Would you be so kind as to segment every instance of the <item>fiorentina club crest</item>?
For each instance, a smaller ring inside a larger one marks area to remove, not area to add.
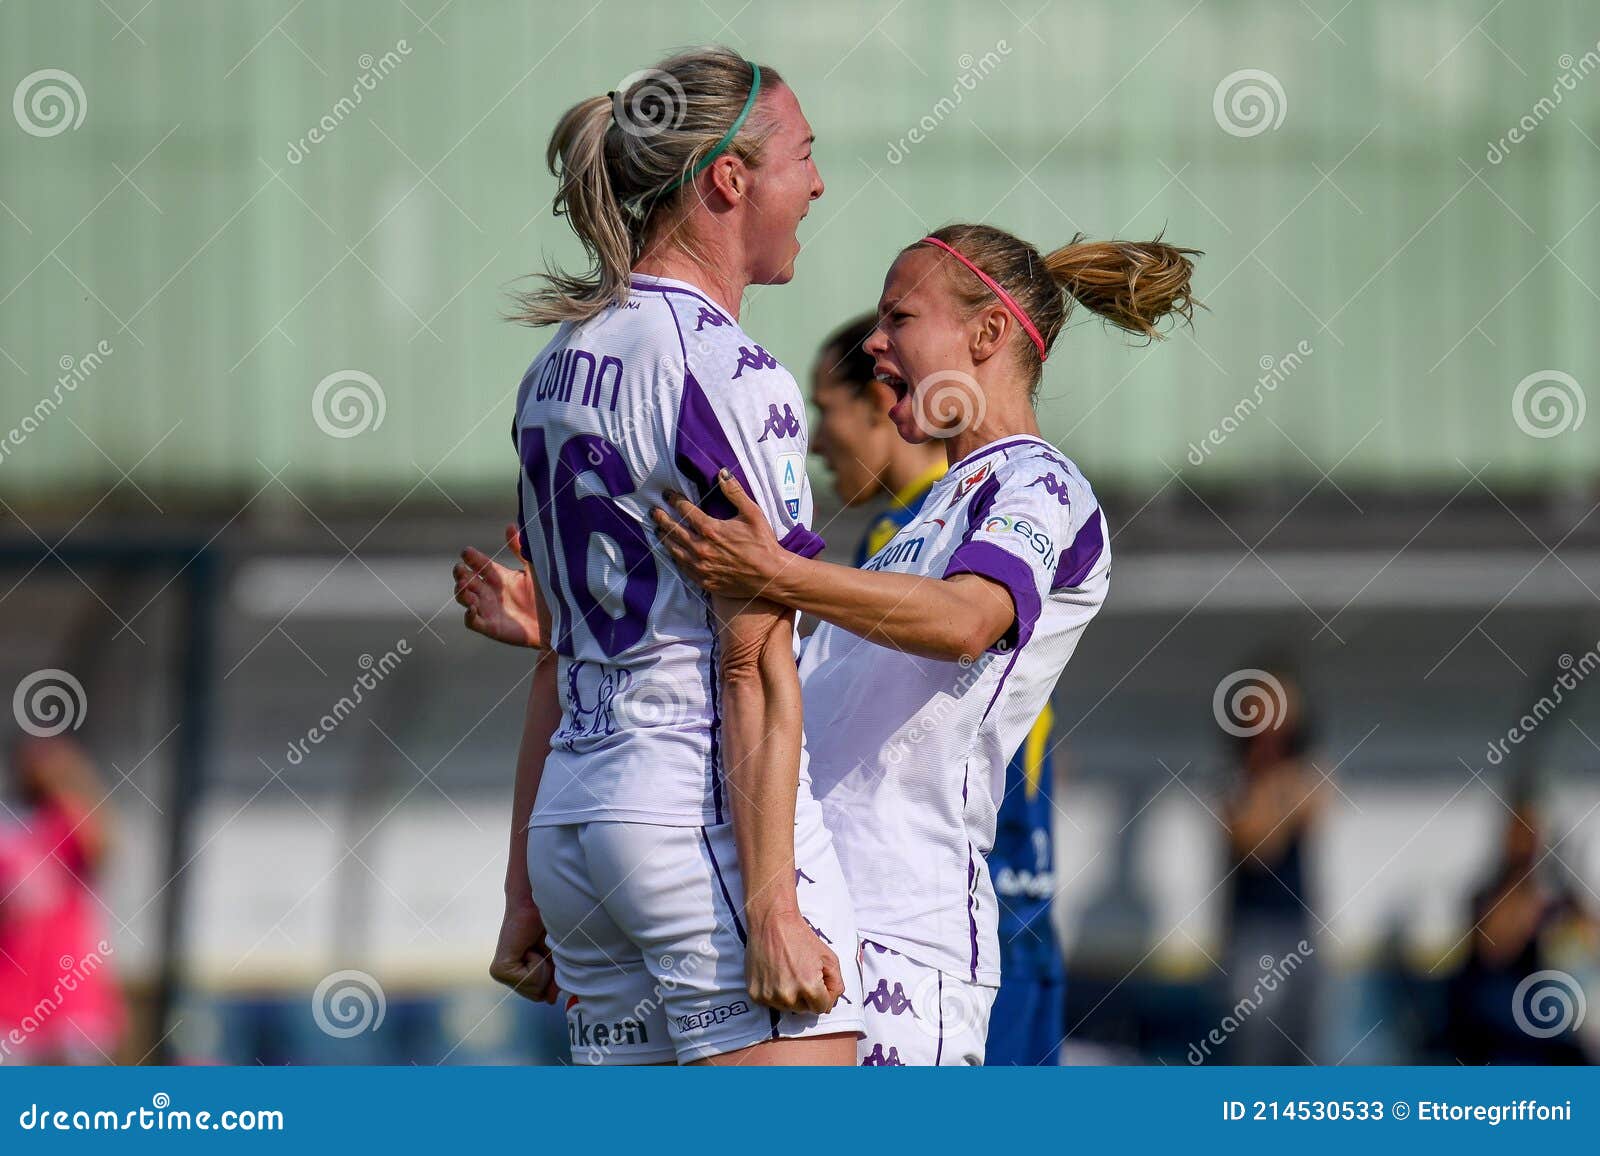
[[[968,494],[984,482],[991,475],[991,463],[985,463],[980,469],[963,479],[957,486],[947,507],[953,507],[963,500]]]

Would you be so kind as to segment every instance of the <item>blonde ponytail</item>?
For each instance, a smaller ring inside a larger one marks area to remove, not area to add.
[[[1153,341],[1164,338],[1156,323],[1169,316],[1178,316],[1191,325],[1194,305],[1190,283],[1195,268],[1190,256],[1200,255],[1198,250],[1164,244],[1159,236],[1151,242],[1089,241],[1080,234],[1066,245],[1043,256],[1044,264],[1053,280],[1078,302],[1125,331],[1140,334]]]
[[[756,107],[745,109],[753,88],[761,84],[761,98],[784,82],[774,69],[747,61],[729,48],[711,47],[686,51],[625,79],[615,92],[582,100],[564,112],[550,138],[545,161],[558,181],[553,214],[565,218],[583,246],[590,267],[578,275],[548,266],[537,289],[514,292],[511,319],[532,326],[583,321],[626,299],[631,270],[646,249],[668,243],[692,252],[693,238],[676,225],[694,191],[695,166],[720,145],[752,166],[759,163],[761,148],[771,129]]]

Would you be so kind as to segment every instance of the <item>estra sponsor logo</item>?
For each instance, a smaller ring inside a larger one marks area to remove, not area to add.
[[[1049,558],[1053,552],[1053,545],[1048,535],[1037,529],[1025,518],[1013,518],[1002,515],[992,515],[981,524],[980,531],[990,534],[998,534],[1009,531],[1022,537],[1041,558]]]
[[[639,1019],[625,1018],[615,1022],[591,1022],[585,1016],[578,996],[570,996],[565,1009],[569,1032],[569,1044],[574,1048],[627,1046],[649,1043],[648,1034],[644,1024]]]
[[[700,1012],[677,1017],[677,1021],[680,1031],[700,1030],[723,1022],[736,1016],[746,1014],[750,1009],[749,1004],[741,999],[728,1004],[717,1005]]]

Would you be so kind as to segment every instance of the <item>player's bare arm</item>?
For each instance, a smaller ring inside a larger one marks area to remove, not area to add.
[[[555,684],[556,662],[552,653],[541,653],[533,675],[518,755],[513,797],[512,818],[505,883],[505,912],[490,969],[491,977],[520,995],[537,1002],[553,1003],[556,998],[556,981],[543,920],[532,895],[527,865],[527,829],[552,736],[560,720],[560,706]]]
[[[782,548],[763,514],[736,479],[725,475],[719,482],[738,515],[724,521],[709,516],[681,495],[669,498],[675,518],[659,508],[652,513],[660,538],[675,561],[693,580],[712,593],[738,597],[762,597],[815,616],[874,642],[924,657],[974,661],[1004,636],[1017,617],[1010,594],[999,584],[977,575],[964,574],[945,579],[863,570],[800,557]]]
[[[801,691],[792,649],[793,614],[770,602],[716,598],[725,720],[722,727],[733,827],[745,889],[743,903],[747,934],[746,977],[752,998],[778,1010],[818,1013],[829,1011],[844,990],[837,957],[804,922],[796,895],[794,831],[802,732]]]

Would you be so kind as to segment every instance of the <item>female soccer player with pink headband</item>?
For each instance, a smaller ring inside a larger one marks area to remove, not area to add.
[[[1159,243],[1073,242],[1046,255],[1007,232],[984,225],[953,225],[904,249],[890,268],[879,303],[879,325],[865,343],[878,376],[901,395],[890,415],[910,442],[942,437],[950,467],[909,522],[859,570],[787,554],[735,478],[721,481],[740,516],[720,522],[680,497],[671,501],[676,517],[656,511],[657,527],[679,567],[721,597],[760,597],[822,618],[801,659],[802,694],[812,782],[843,865],[862,939],[866,1064],[981,1064],[989,1012],[1000,977],[996,900],[986,865],[1008,762],[1046,702],[1084,630],[1107,596],[1110,566],[1109,533],[1093,491],[1077,467],[1040,435],[1033,408],[1044,364],[1076,300],[1124,330],[1154,339],[1161,317],[1192,315],[1190,251]]]
[[[806,643],[800,670],[810,774],[855,904],[866,1033],[858,1048],[862,1065],[981,1065],[990,1010],[999,981],[996,898],[984,857],[992,843],[1007,763],[1046,701],[1109,586],[1109,532],[1093,491],[1077,467],[1040,436],[1033,408],[1044,366],[1076,301],[1122,329],[1154,340],[1163,317],[1192,318],[1190,251],[1161,243],[1073,242],[1046,255],[1007,232],[981,224],[945,227],[902,251],[889,271],[879,304],[879,324],[862,348],[874,357],[877,376],[901,395],[890,415],[907,441],[943,439],[950,466],[910,521],[859,570],[796,556],[774,533],[769,518],[729,470],[717,482],[737,516],[718,521],[678,494],[669,498],[676,517],[654,511],[658,531],[678,566],[711,593],[734,602],[755,597],[814,614],[824,623]],[[470,628],[503,641],[543,647],[550,631],[538,621],[540,592],[526,576],[467,550],[455,576]]]

